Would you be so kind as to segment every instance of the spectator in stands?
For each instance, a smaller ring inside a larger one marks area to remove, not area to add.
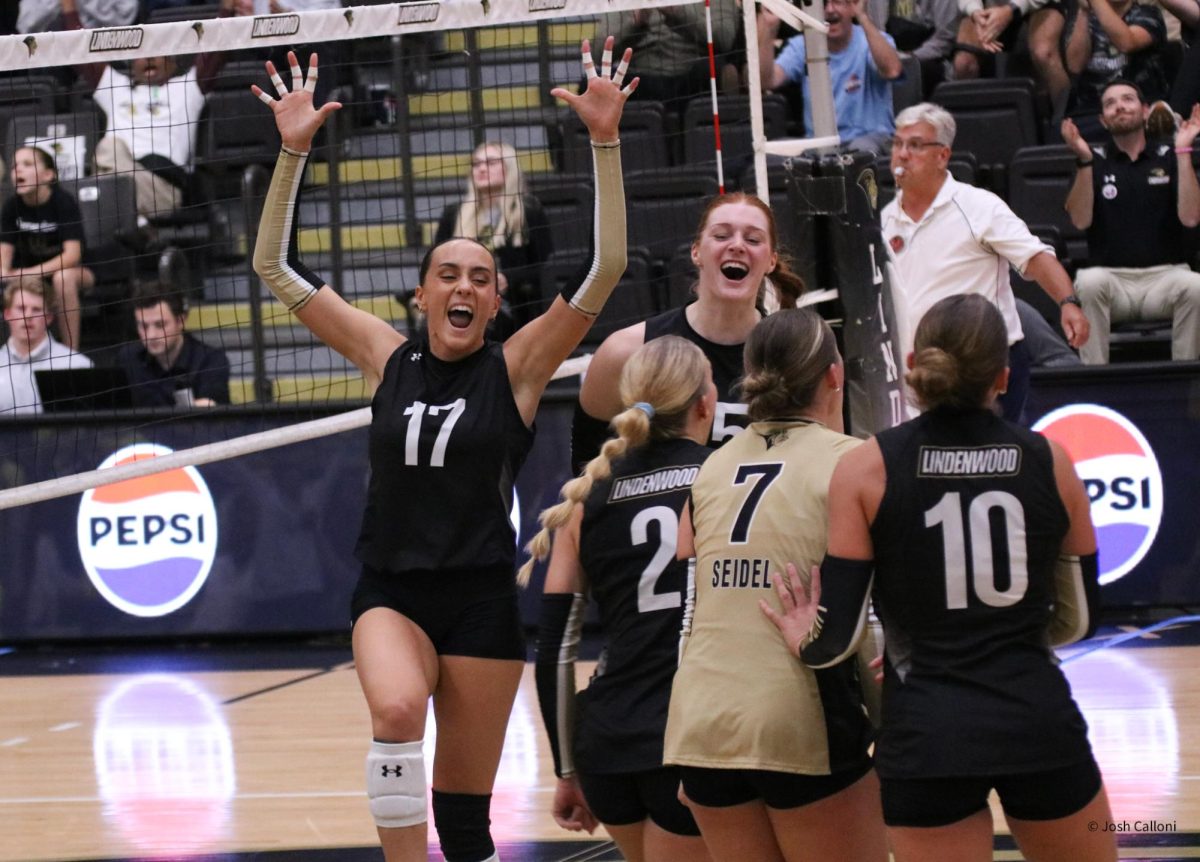
[[[1200,275],[1187,266],[1183,229],[1200,225],[1200,188],[1192,159],[1193,144],[1200,129],[1200,106],[1196,106],[1171,141],[1148,142],[1144,126],[1147,109],[1143,95],[1134,83],[1117,79],[1103,88],[1101,121],[1112,138],[1108,143],[1090,146],[1070,119],[1062,121],[1062,137],[1076,154],[1078,169],[1065,204],[1074,226],[1087,230],[1090,266],[1077,272],[1075,285],[1092,329],[1092,338],[1080,351],[1085,364],[1102,364],[1108,362],[1110,322],[1172,318],[1172,358],[1179,360],[1200,359]]]
[[[79,17],[84,28],[98,28],[119,27],[133,24],[137,19],[140,11],[139,0],[76,0]],[[61,0],[20,0],[17,27],[19,33],[33,33],[64,29],[65,10]]]
[[[1062,48],[1062,38],[1067,12],[1065,0],[957,0],[961,16],[952,62],[954,77],[958,79],[971,79],[994,74],[992,59],[996,54],[1015,50],[1023,21],[1028,20],[1028,47],[1035,70],[1057,111],[1061,112],[1070,84]]]
[[[118,355],[118,363],[128,374],[134,407],[158,407],[165,406],[208,407],[230,403],[229,381],[230,363],[223,351],[205,344],[186,331],[187,310],[183,295],[176,290],[163,288],[155,283],[143,283],[135,286],[132,300],[139,341],[125,345]]]
[[[709,93],[709,72],[705,10],[703,3],[608,13],[599,18],[593,45],[599,48],[607,33],[615,36],[615,50],[618,54],[627,47],[633,48],[638,58],[638,75],[641,81],[634,98],[641,101],[660,101],[682,114],[689,98]],[[734,0],[712,0],[711,5],[713,47],[719,71],[736,45],[741,12]]]
[[[1003,314],[1009,334],[1011,372],[1007,392],[1000,401],[1006,419],[1020,421],[1028,391],[1030,363],[1010,281],[1010,265],[1025,278],[1036,282],[1061,306],[1062,327],[1071,345],[1078,348],[1088,338],[1088,321],[1081,310],[1070,279],[1050,247],[1039,241],[999,197],[988,191],[955,181],[947,169],[956,127],[952,115],[937,105],[922,103],[904,110],[896,119],[897,130],[890,157],[897,188],[897,197],[882,210],[882,230],[894,268],[904,321],[901,327],[902,356],[912,351],[912,334],[924,313],[940,299],[954,294],[977,293],[994,303]]]
[[[1069,97],[1066,113],[1086,141],[1099,143],[1107,141],[1109,136],[1101,121],[1101,95],[1107,83],[1117,77],[1134,83],[1149,102],[1167,98],[1168,88],[1163,53],[1166,36],[1166,27],[1161,11],[1157,6],[1137,3],[1132,0],[1079,0],[1080,15],[1068,38],[1066,52],[1068,72],[1077,77]]]
[[[60,311],[59,328],[63,343],[73,349],[79,346],[81,338],[81,314],[79,294],[94,284],[93,272],[81,265],[84,236],[80,211],[75,199],[57,185],[57,172],[52,156],[40,147],[22,147],[14,152],[11,179],[15,194],[0,207],[0,278],[7,281],[28,275],[47,280],[52,287],[56,306]]]
[[[911,56],[920,62],[922,90],[926,95],[945,78],[945,67],[951,56],[959,24],[959,12],[955,0],[887,0],[883,3],[873,0],[869,6],[873,21],[881,26],[893,39],[901,58]],[[877,4],[884,6],[882,10],[877,9]]]
[[[864,11],[864,0],[825,0],[825,15],[829,25],[828,38],[829,65],[838,130],[842,143],[850,148],[880,153],[885,149],[894,129],[891,82],[904,72],[892,37],[881,31]],[[778,18],[762,8],[757,17],[761,83],[765,89],[777,89],[789,82],[804,82],[805,128],[813,135],[811,99],[806,71],[806,49],[803,34],[791,38],[776,59],[773,47],[780,23]]]
[[[1184,46],[1183,56],[1176,73],[1170,96],[1170,107],[1178,114],[1188,114],[1192,106],[1200,102],[1200,0],[1158,0],[1163,8],[1173,14],[1181,22],[1181,33]]]
[[[197,124],[207,92],[225,59],[219,51],[197,55],[195,66],[181,71],[175,57],[140,57],[132,61],[128,75],[103,62],[79,66],[81,76],[94,90],[93,97],[107,118],[107,133],[97,144],[95,158],[97,173],[132,173],[137,187],[137,208],[143,219],[170,213],[181,206],[190,177]],[[77,0],[60,0],[67,29],[79,29],[82,25]],[[235,0],[220,0],[219,16],[236,15]]]
[[[493,252],[498,265],[498,279],[505,306],[497,319],[493,337],[506,338],[512,331],[540,314],[540,270],[553,249],[550,227],[540,203],[527,189],[515,149],[509,143],[485,142],[474,150],[463,199],[459,203],[446,207],[440,219],[435,237],[435,245],[453,237],[465,237],[476,240]]]
[[[9,330],[9,338],[0,348],[0,416],[22,413],[41,413],[42,406],[35,376],[36,371],[91,367],[93,363],[89,358],[54,340],[48,330],[53,317],[53,295],[40,277],[27,275],[10,280],[3,292],[3,316]]]

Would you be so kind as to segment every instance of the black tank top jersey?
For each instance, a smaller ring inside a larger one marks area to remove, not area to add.
[[[679,517],[700,466],[711,450],[688,439],[647,443],[614,465],[613,476],[596,485],[585,504],[580,541],[580,560],[598,608],[606,643],[603,657],[589,685],[578,697],[578,720],[574,741],[576,764],[583,772],[616,773],[656,769],[662,765],[664,734],[673,676],[676,668],[689,562],[674,559]]]
[[[512,574],[515,562],[515,535],[510,520],[514,480],[532,445],[534,433],[521,419],[512,391],[501,344],[493,341],[460,362],[445,362],[434,357],[425,338],[407,341],[390,356],[373,402],[369,444],[371,470],[366,511],[355,555],[366,565],[385,572],[446,569],[501,569]]]
[[[883,729],[875,752],[880,776],[900,778],[1020,773],[1069,765],[1089,756],[1086,726],[1045,638],[1054,598],[1054,567],[1069,520],[1055,483],[1052,453],[1046,439],[983,410],[955,411],[939,409],[877,435],[887,474],[886,490],[871,530],[876,560],[874,599],[886,635],[887,669],[883,693]]]
[[[699,346],[711,363],[714,381],[718,395],[717,410],[708,444],[715,448],[749,424],[747,405],[741,402],[737,387],[744,373],[743,344],[723,345],[707,340],[693,329],[686,318],[686,305],[646,320],[644,342],[666,335],[677,335]]]

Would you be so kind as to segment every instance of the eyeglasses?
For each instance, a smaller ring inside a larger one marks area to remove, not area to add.
[[[892,143],[892,150],[901,151],[906,149],[911,152],[918,153],[930,147],[944,147],[945,145],[936,141],[925,141],[918,139],[911,139],[893,138]]]

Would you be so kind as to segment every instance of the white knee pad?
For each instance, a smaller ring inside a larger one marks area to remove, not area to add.
[[[385,828],[409,827],[427,821],[426,780],[421,740],[403,743],[372,742],[366,759],[367,789],[371,812],[377,826]]]

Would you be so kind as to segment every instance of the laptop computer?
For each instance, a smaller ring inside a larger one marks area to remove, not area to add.
[[[133,407],[127,374],[123,368],[98,366],[89,368],[38,370],[35,375],[44,413],[50,413],[125,409]]]

